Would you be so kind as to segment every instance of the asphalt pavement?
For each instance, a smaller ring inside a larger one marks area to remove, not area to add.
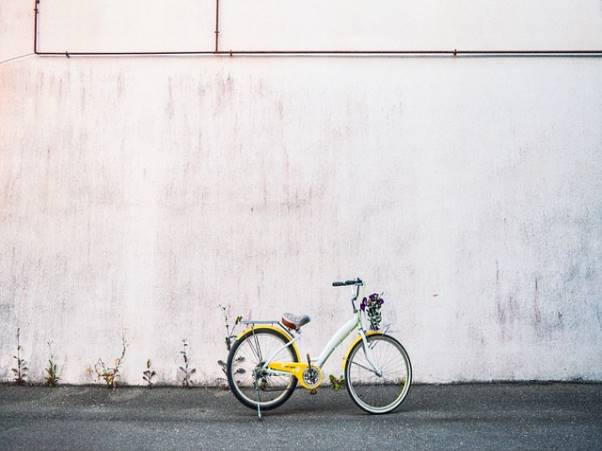
[[[284,406],[266,413],[260,421],[253,411],[239,404],[229,392],[221,389],[158,387],[152,389],[123,387],[114,392],[98,386],[68,386],[53,388],[29,386],[0,385],[0,450],[116,450],[143,449],[156,450],[179,449],[316,449],[373,450],[400,449],[519,449],[602,450],[602,384],[549,384],[474,384],[413,386],[404,404],[393,414],[374,416],[357,409],[344,390],[336,392],[329,387],[322,387],[315,396],[299,389]]]

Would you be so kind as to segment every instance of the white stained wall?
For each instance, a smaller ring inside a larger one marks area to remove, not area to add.
[[[330,288],[332,280],[362,276],[373,290],[385,291],[385,316],[412,356],[416,381],[602,379],[602,60],[598,58],[508,58],[150,57],[56,58],[31,56],[0,64],[0,379],[9,380],[17,326],[22,330],[22,343],[32,379],[40,382],[47,355],[46,341],[53,341],[63,383],[90,383],[89,367],[101,356],[106,362],[119,355],[119,336],[124,330],[130,343],[123,372],[125,382],[139,384],[146,359],[151,357],[161,383],[176,383],[182,338],[188,338],[198,383],[214,383],[221,373],[216,361],[225,357],[224,334],[218,303],[232,305],[232,313],[270,320],[289,310],[312,315],[301,347],[314,355],[350,313],[349,290]],[[377,8],[368,2],[293,2],[224,0],[220,19],[222,49],[303,48],[599,49],[602,45],[602,7],[599,1],[384,2]],[[143,2],[41,0],[39,51],[213,50],[213,1]],[[32,52],[33,6],[19,0],[4,0],[0,6],[0,60]],[[326,373],[340,373],[341,352],[333,356]]]

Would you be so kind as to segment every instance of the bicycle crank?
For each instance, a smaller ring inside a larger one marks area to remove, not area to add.
[[[311,364],[311,360],[309,354],[307,354],[308,366],[303,370],[301,384],[303,387],[309,390],[311,394],[315,394],[322,381],[323,377],[322,372],[320,368],[316,366]]]

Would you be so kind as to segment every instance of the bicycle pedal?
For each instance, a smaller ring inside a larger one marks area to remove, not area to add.
[[[312,395],[318,394],[317,393],[317,389],[312,389],[308,391],[310,392],[309,393]]]

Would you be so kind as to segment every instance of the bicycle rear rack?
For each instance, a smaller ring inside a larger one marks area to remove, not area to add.
[[[271,324],[279,326],[280,328],[289,333],[293,332],[290,328],[286,327],[281,321],[277,320],[241,320],[239,323],[244,325],[251,326],[251,328],[256,325],[264,325]]]

